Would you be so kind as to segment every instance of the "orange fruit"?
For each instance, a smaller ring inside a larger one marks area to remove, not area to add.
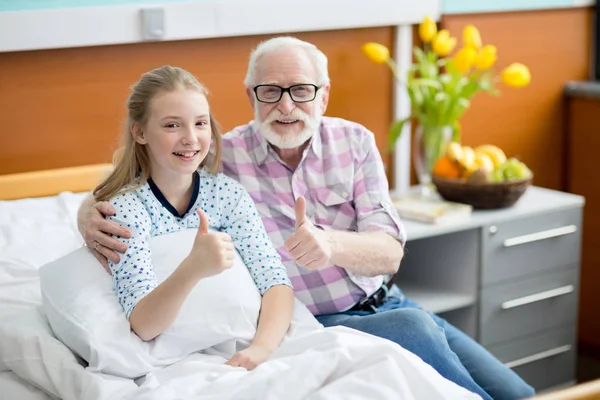
[[[456,179],[460,178],[461,174],[461,167],[459,163],[450,159],[448,156],[441,156],[436,162],[432,171],[433,175],[444,178],[451,179]]]

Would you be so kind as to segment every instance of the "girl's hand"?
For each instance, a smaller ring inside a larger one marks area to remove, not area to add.
[[[245,349],[235,354],[230,360],[225,363],[225,365],[229,365],[235,367],[242,367],[250,371],[268,359],[272,353],[272,351],[264,346],[256,345],[251,345]]]
[[[200,278],[204,278],[216,275],[233,266],[235,257],[234,246],[231,238],[227,233],[219,232],[208,232],[209,225],[208,218],[202,210],[198,209],[197,212],[200,219],[200,223],[193,247],[188,258],[189,263],[186,263],[190,269],[190,272]]]

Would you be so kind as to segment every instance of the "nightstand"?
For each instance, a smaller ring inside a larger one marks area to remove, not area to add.
[[[406,295],[425,308],[438,314],[475,339],[539,391],[555,386],[571,383],[575,378],[580,256],[581,252],[581,227],[584,198],[571,194],[531,186],[513,207],[497,210],[475,210],[470,218],[450,224],[436,225],[403,220],[408,236],[405,256],[395,281]]]

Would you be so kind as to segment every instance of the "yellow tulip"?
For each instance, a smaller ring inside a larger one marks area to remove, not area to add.
[[[369,42],[364,44],[361,48],[364,54],[373,62],[379,64],[383,64],[387,62],[390,58],[390,53],[387,47],[381,44],[372,42]]]
[[[437,32],[437,26],[434,20],[430,16],[426,16],[422,23],[419,26],[419,35],[421,39],[424,43],[430,43],[435,36]]]
[[[459,72],[464,73],[468,71],[472,67],[476,57],[477,53],[473,48],[468,47],[464,47],[459,50],[456,54],[453,59],[453,65]]]
[[[495,46],[491,45],[486,45],[478,52],[475,61],[475,66],[478,70],[482,70],[482,71],[490,69],[495,63],[497,59],[497,50]]]
[[[439,31],[433,40],[432,44],[432,48],[435,53],[442,57],[444,57],[451,53],[456,45],[456,37],[450,37],[449,31],[445,29]]]
[[[526,86],[531,82],[531,76],[528,67],[522,64],[518,63],[514,63],[506,67],[502,72],[502,80],[505,85],[513,87],[518,88]]]
[[[463,46],[473,48],[474,50],[478,50],[481,48],[482,44],[480,33],[476,27],[472,25],[467,25],[463,31]]]

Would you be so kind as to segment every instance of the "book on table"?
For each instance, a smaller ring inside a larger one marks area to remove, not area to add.
[[[446,201],[442,199],[433,199],[414,197],[406,197],[404,198],[393,198],[393,203],[401,218],[435,224],[455,222],[469,218],[471,215],[473,207],[469,205],[460,203]]]

